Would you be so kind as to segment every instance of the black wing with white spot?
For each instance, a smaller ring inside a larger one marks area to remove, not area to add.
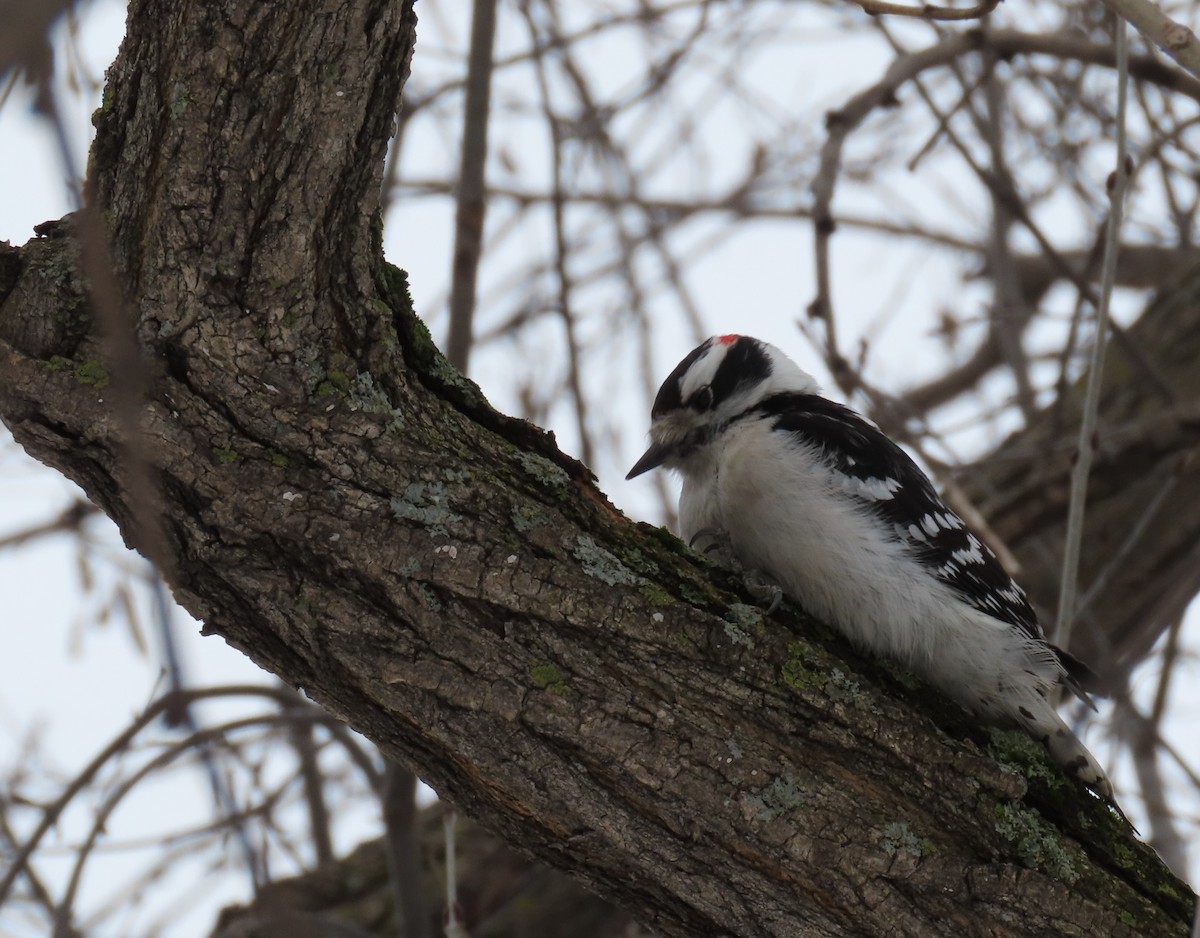
[[[843,478],[846,494],[861,499],[937,578],[954,589],[977,610],[1018,627],[1033,637],[1043,638],[1035,613],[1022,589],[1009,576],[993,552],[975,536],[939,496],[927,476],[899,446],[855,412],[842,405],[811,394],[779,394],[764,401],[754,410],[774,419],[773,429],[787,431],[820,448],[831,468]]]

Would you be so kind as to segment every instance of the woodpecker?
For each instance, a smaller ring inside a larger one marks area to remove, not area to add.
[[[1026,596],[985,543],[947,506],[921,468],[893,441],[852,409],[820,396],[816,382],[775,346],[744,335],[712,336],[684,358],[661,385],[651,411],[650,446],[627,475],[628,480],[660,465],[679,473],[683,484],[678,512],[685,541],[715,534],[741,567],[763,573],[812,614],[842,631],[856,646],[896,660],[978,716],[996,724],[1020,726],[1044,744],[1054,758],[1109,803],[1114,791],[1104,770],[1055,711],[1051,698],[1061,684],[1091,703],[1078,680],[1091,673],[1081,662],[1048,642]]]

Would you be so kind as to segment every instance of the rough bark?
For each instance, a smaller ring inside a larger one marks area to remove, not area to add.
[[[437,353],[407,303],[402,274],[381,261],[377,231],[380,167],[415,35],[411,5],[375,0],[303,5],[145,1],[131,5],[128,37],[110,74],[90,173],[93,213],[53,229],[0,263],[0,414],[28,452],[75,480],[167,574],[177,597],[206,627],[346,720],[510,842],[577,877],[665,935],[1163,935],[1184,933],[1193,897],[1104,807],[1062,776],[1020,737],[981,733],[952,709],[850,653],[825,631],[788,613],[769,619],[732,601],[729,579],[656,530],[630,525],[542,432],[496,413]],[[119,352],[125,330],[137,339],[133,357]],[[125,300],[103,284],[111,268]]]
[[[1102,431],[1083,552],[1083,570],[1094,572],[1113,557],[1113,533],[1133,531],[1147,505],[1148,480],[1156,471],[1167,476],[1164,499],[1139,540],[1129,550],[1114,583],[1111,579],[1086,610],[1073,647],[1092,664],[1109,663],[1105,676],[1116,686],[1190,596],[1186,577],[1180,582],[1181,559],[1195,549],[1200,494],[1194,457],[1197,422],[1187,419],[1186,401],[1199,398],[1190,364],[1200,359],[1192,350],[1200,333],[1200,278],[1191,257],[1180,269],[1158,277],[1163,288],[1126,334],[1142,361],[1154,362],[1160,382],[1148,381],[1121,345],[1115,351],[1102,410]],[[1062,517],[1071,460],[1061,441],[1074,439],[1077,408],[1057,403],[962,473],[962,483],[1021,564],[1021,578],[1042,610],[1053,608],[1062,524],[1047,532],[1045,520]],[[565,908],[590,911],[586,927],[577,922],[569,933],[580,938],[614,938],[624,933],[626,918],[601,915],[606,906],[579,889],[572,881],[530,868],[525,875],[537,881],[537,888],[514,888],[503,907],[486,904],[468,907],[468,922],[488,922],[488,935],[554,933]],[[319,892],[310,912],[375,926],[360,914],[365,895],[376,895],[373,908],[386,901],[386,879],[364,877],[362,857],[374,855],[377,845],[366,845],[332,878],[346,884],[341,890]],[[460,879],[467,889],[483,889],[497,863],[513,873],[504,880],[526,882],[515,873],[526,867],[475,832],[459,848],[469,860]],[[1148,598],[1159,605],[1154,619],[1138,619],[1130,613]],[[433,856],[440,829],[426,832],[425,856]],[[1173,388],[1183,407],[1165,403],[1161,387]],[[261,902],[230,916],[261,916]],[[431,895],[440,895],[441,884],[432,880],[427,887]],[[1012,486],[1020,498],[1000,496]]]

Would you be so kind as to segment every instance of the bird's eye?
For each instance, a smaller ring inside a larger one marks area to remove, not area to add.
[[[694,394],[689,402],[691,408],[702,412],[711,409],[713,405],[713,393],[710,386],[704,386]]]

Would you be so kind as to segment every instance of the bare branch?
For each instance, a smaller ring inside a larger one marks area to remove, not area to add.
[[[984,0],[971,7],[959,9],[928,4],[916,7],[879,0],[854,0],[868,15],[875,16],[891,15],[912,17],[940,21],[959,21],[984,17],[994,10],[1000,0]]]
[[[1130,24],[1195,76],[1200,77],[1200,44],[1190,28],[1169,18],[1158,5],[1150,0],[1103,0],[1104,5],[1118,17]]]
[[[10,534],[0,537],[0,549],[18,547],[44,536],[62,533],[78,533],[85,520],[98,514],[98,509],[88,502],[79,499],[74,501],[56,517],[50,520]]]
[[[1052,637],[1060,647],[1069,648],[1071,631],[1076,618],[1076,593],[1088,480],[1095,448],[1094,435],[1098,416],[1109,327],[1110,309],[1125,197],[1133,167],[1126,154],[1127,50],[1127,27],[1122,19],[1115,22],[1117,60],[1116,167],[1109,181],[1110,207],[1105,236],[1099,302],[1096,307],[1092,354],[1072,476],[1057,617]]]
[[[0,882],[0,905],[4,902],[16,879],[24,870],[29,858],[47,832],[53,827],[69,803],[92,782],[98,771],[113,758],[127,749],[134,738],[146,727],[170,708],[179,705],[175,694],[168,694],[154,701],[125,729],[97,754],[44,811],[41,819],[32,833],[28,835]],[[274,688],[252,685],[231,685],[220,687],[193,689],[184,692],[189,701],[230,696],[260,696],[294,704],[294,696],[287,692]]]
[[[403,935],[407,938],[431,938],[429,907],[421,882],[421,859],[416,827],[417,819],[416,793],[417,779],[413,772],[389,760],[385,765],[383,787],[380,794],[384,823],[385,843],[390,880],[399,920],[403,923]]]
[[[487,196],[485,178],[496,11],[496,0],[473,0],[472,27],[462,134],[461,161],[458,184],[455,237],[450,303],[450,323],[446,357],[462,372],[467,373],[473,338],[473,321],[476,298],[476,281],[481,255]]]

